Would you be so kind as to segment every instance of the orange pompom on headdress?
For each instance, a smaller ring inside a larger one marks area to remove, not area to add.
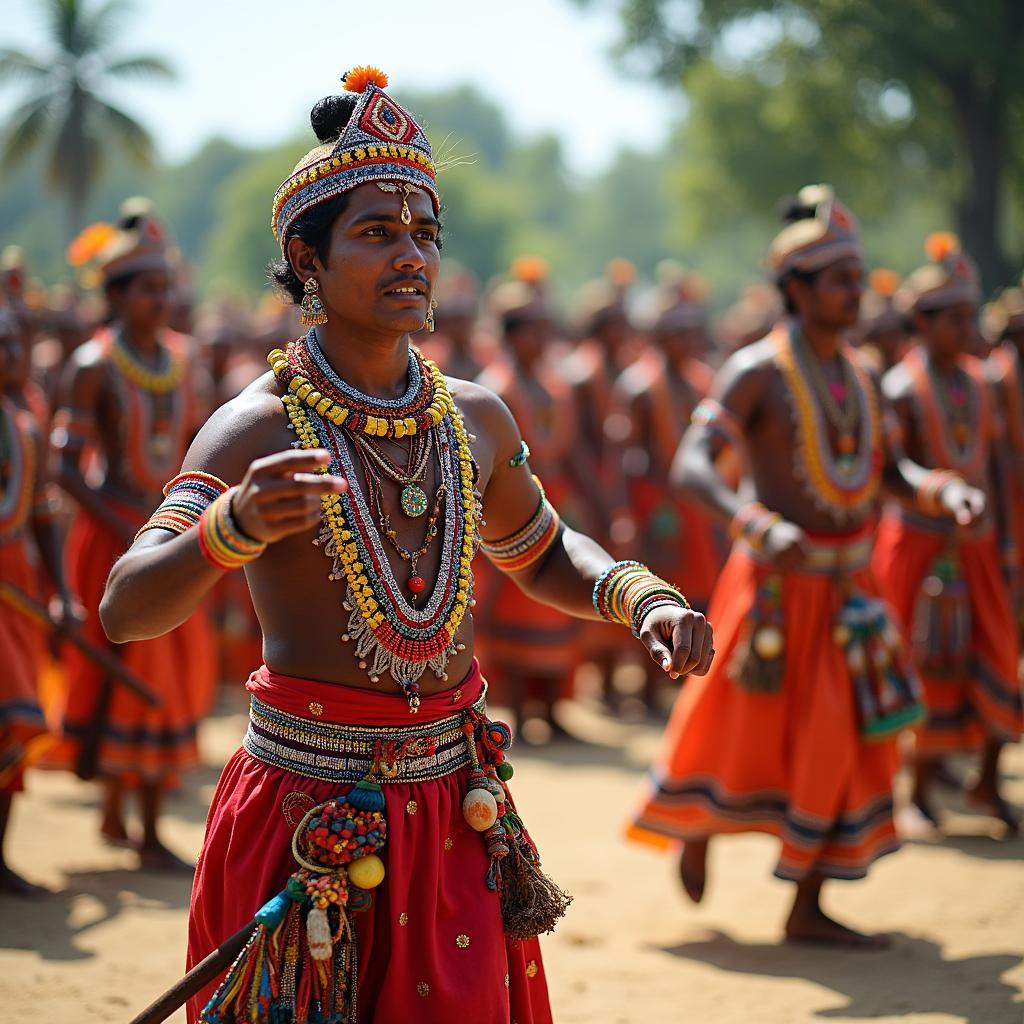
[[[901,283],[901,276],[896,272],[887,268],[875,268],[869,275],[869,288],[882,298],[888,299],[895,295]]]
[[[952,255],[959,255],[961,251],[960,241],[954,233],[946,231],[934,232],[927,236],[924,246],[927,257],[932,263],[943,263]]]
[[[371,84],[385,90],[389,83],[388,75],[377,67],[366,65],[353,68],[341,77],[346,91],[357,93],[362,93]]]
[[[81,267],[95,259],[117,234],[117,229],[111,224],[104,222],[99,222],[84,228],[69,245],[66,254],[67,262],[74,267]]]
[[[550,267],[547,261],[542,257],[531,255],[522,255],[513,260],[510,270],[511,276],[516,279],[532,285],[541,284],[548,276]]]

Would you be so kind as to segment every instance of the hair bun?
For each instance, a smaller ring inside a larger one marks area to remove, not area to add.
[[[316,103],[311,111],[310,118],[311,126],[319,141],[325,143],[337,141],[348,122],[358,100],[354,94],[329,95]]]
[[[816,214],[816,207],[802,202],[797,195],[788,195],[781,198],[776,205],[776,213],[779,220],[784,224],[790,224],[800,221],[813,218]]]

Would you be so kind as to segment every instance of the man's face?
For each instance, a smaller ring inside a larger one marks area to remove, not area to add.
[[[321,298],[330,321],[346,323],[365,331],[398,335],[413,333],[423,327],[438,274],[440,259],[438,243],[440,225],[434,214],[431,198],[424,192],[411,194],[407,199],[412,218],[408,225],[401,222],[402,194],[382,192],[373,182],[353,189],[348,205],[332,226],[330,241],[323,265],[316,271]]]
[[[797,300],[802,315],[824,328],[838,330],[855,326],[859,319],[861,298],[863,291],[863,268],[860,259],[851,257],[837,262],[821,270],[810,283],[800,282],[798,288],[803,297],[803,304]]]
[[[149,270],[133,275],[126,284],[118,286],[113,290],[111,297],[117,316],[129,330],[151,332],[166,326],[170,313],[170,284],[168,274],[162,270]]]
[[[972,303],[959,303],[928,314],[919,314],[914,318],[918,333],[930,351],[939,356],[951,357],[970,350],[974,343],[977,332],[977,309]]]

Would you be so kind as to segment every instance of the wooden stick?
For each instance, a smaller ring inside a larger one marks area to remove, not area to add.
[[[19,612],[50,631],[59,632],[60,636],[74,645],[107,673],[111,677],[127,687],[150,706],[159,707],[163,702],[149,687],[123,666],[118,658],[83,637],[74,629],[63,629],[53,622],[46,607],[10,583],[0,581],[0,601]]]
[[[196,994],[229,968],[247,943],[258,922],[255,917],[195,966],[177,983],[132,1020],[129,1024],[159,1024],[164,1021]]]

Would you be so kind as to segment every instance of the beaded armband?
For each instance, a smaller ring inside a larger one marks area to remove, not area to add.
[[[230,488],[216,499],[201,515],[198,524],[198,538],[201,551],[206,560],[219,569],[230,571],[256,559],[265,551],[268,543],[255,540],[244,534],[234,521],[231,511],[231,500],[238,488]]]
[[[917,488],[916,497],[919,508],[927,515],[938,517],[945,515],[946,511],[941,503],[941,497],[944,490],[953,483],[963,483],[963,478],[953,471],[941,469],[935,469],[929,471],[922,482]]]
[[[529,447],[524,439],[521,443],[519,451],[513,457],[508,460],[509,467],[514,468],[525,465],[531,454]]]
[[[83,416],[76,416],[68,410],[59,410],[55,415],[51,432],[51,443],[54,448],[61,450],[68,448],[80,448],[85,447],[94,441],[96,437],[95,425],[91,418]]]
[[[742,540],[757,553],[763,550],[765,540],[771,528],[782,521],[782,517],[766,508],[762,503],[754,502],[743,507],[736,515],[730,525],[730,536],[734,541]]]
[[[213,475],[200,472],[181,473],[166,484],[163,491],[165,498],[147,522],[136,534],[136,539],[148,530],[161,529],[180,534],[197,525],[203,513],[222,495],[228,490],[228,484]]]
[[[593,593],[593,605],[598,612],[605,620],[628,626],[635,637],[639,637],[640,629],[646,616],[657,607],[670,606],[689,608],[689,603],[679,590],[654,574],[644,564],[634,561],[619,561],[608,567],[596,581]]]
[[[541,493],[539,505],[533,516],[520,530],[508,537],[498,541],[481,543],[481,548],[499,570],[506,573],[521,572],[531,567],[547,554],[557,538],[560,527],[560,519],[556,511],[547,500],[541,482],[534,477]]]
[[[733,446],[741,446],[743,439],[743,425],[737,417],[718,402],[712,399],[703,399],[696,407],[691,417],[691,422],[697,425],[705,427],[718,435]]]

